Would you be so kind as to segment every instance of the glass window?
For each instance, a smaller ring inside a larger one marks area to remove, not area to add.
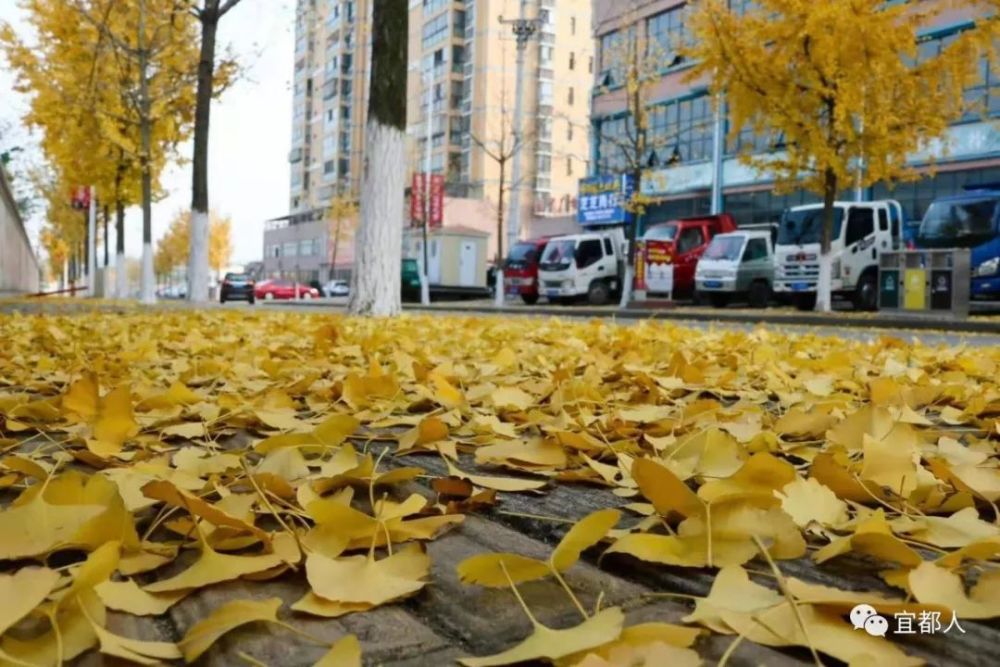
[[[604,238],[604,248],[606,256],[611,256],[614,254],[613,251],[612,241],[608,238]]]
[[[712,240],[705,252],[704,257],[711,260],[727,260],[734,261],[738,259],[744,243],[744,236],[718,236]]]
[[[308,240],[303,240],[299,242],[299,256],[312,256],[314,253],[314,242],[313,238]]]
[[[677,225],[669,224],[671,225],[660,225],[649,228],[645,233],[643,238],[647,240],[655,240],[672,241],[676,238],[678,229]]]
[[[767,259],[768,255],[766,239],[756,238],[748,241],[746,248],[744,252],[743,261],[751,261],[763,259]]]
[[[874,211],[871,209],[854,207],[849,210],[847,232],[845,244],[850,245],[863,239],[874,233]]]
[[[785,211],[779,228],[777,245],[799,245],[820,242],[823,220],[823,210],[821,206],[793,211]],[[834,216],[833,232],[831,238],[839,238],[841,230],[844,212],[843,207],[836,207],[833,212]]]
[[[961,247],[969,247],[980,244],[994,236],[995,232],[997,211],[999,200],[995,198],[973,198],[961,200],[934,202],[929,208],[920,225],[919,238],[928,245],[943,247],[949,245]]]
[[[283,244],[282,251],[282,255],[288,257],[292,257],[297,256],[297,252],[298,248],[297,243],[293,242],[287,242]]]
[[[886,210],[881,208],[878,210],[879,226],[880,231],[888,231],[889,229],[888,215]]]
[[[576,249],[576,255],[575,253],[576,263],[578,268],[584,268],[600,260],[603,256],[602,245],[600,239],[588,239],[580,242]]]
[[[677,250],[678,254],[683,254],[691,251],[699,247],[704,244],[705,240],[702,228],[699,226],[685,228],[680,234],[677,243]]]

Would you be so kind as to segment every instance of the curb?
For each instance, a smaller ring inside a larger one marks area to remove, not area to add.
[[[721,311],[717,313],[689,312],[678,309],[649,309],[645,308],[603,309],[588,307],[561,307],[553,308],[544,306],[520,307],[501,307],[474,305],[434,305],[426,306],[404,302],[403,309],[409,312],[438,312],[480,314],[495,314],[576,318],[612,318],[630,320],[648,319],[653,320],[688,321],[751,324],[776,324],[802,326],[821,326],[837,328],[876,329],[896,329],[966,333],[1000,334],[1000,323],[992,321],[962,320],[950,320],[946,318],[883,316],[876,315],[870,318],[861,318],[771,313],[758,316]],[[274,302],[270,305],[295,305],[299,306],[341,308],[341,306],[329,303],[301,302]]]

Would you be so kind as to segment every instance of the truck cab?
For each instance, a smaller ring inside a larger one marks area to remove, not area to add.
[[[735,297],[746,297],[751,307],[762,308],[768,306],[774,278],[773,239],[776,233],[766,228],[742,229],[738,231],[720,234],[715,236],[698,262],[695,275],[696,290],[699,300],[706,298],[716,307],[723,307]]]
[[[964,193],[934,200],[926,212],[917,232],[916,245],[920,248],[966,248],[970,249],[971,274],[970,297],[981,299],[1000,299],[1000,184],[988,184],[967,188]]]
[[[505,292],[511,296],[520,296],[524,303],[531,305],[536,303],[540,296],[538,280],[538,272],[539,262],[548,241],[551,237],[543,237],[518,242],[511,249],[504,263],[503,275]]]
[[[894,199],[865,202],[834,202],[830,252],[831,268],[831,295],[849,298],[858,310],[874,310],[877,306],[878,253],[899,248],[901,244],[902,208]],[[808,310],[815,307],[820,267],[820,243],[823,221],[823,204],[811,204],[789,208],[783,215],[779,224],[775,250],[775,292],[791,297],[798,309]]]
[[[695,271],[699,260],[715,236],[719,234],[737,230],[735,221],[730,214],[724,214],[685,218],[651,226],[643,235],[648,291],[652,293],[664,292],[686,295],[693,294],[695,287]],[[664,275],[664,268],[669,268],[670,279],[664,283],[657,277]]]
[[[547,241],[539,265],[539,274],[540,291],[552,302],[569,302],[585,296],[591,305],[604,305],[615,295],[620,293],[624,268],[624,236],[620,227],[609,230],[589,232],[552,238]]]

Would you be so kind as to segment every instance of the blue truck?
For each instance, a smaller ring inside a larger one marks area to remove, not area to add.
[[[971,281],[970,296],[975,299],[1000,299],[1000,182],[966,187],[963,193],[935,199],[927,210],[917,231],[916,244],[918,248],[970,248]]]

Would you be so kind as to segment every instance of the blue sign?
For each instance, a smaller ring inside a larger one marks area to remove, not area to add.
[[[618,174],[614,175],[600,175],[579,180],[578,221],[581,225],[600,225],[622,223],[630,223],[633,215],[625,210],[625,204],[632,195],[634,188],[634,180],[630,174]]]

